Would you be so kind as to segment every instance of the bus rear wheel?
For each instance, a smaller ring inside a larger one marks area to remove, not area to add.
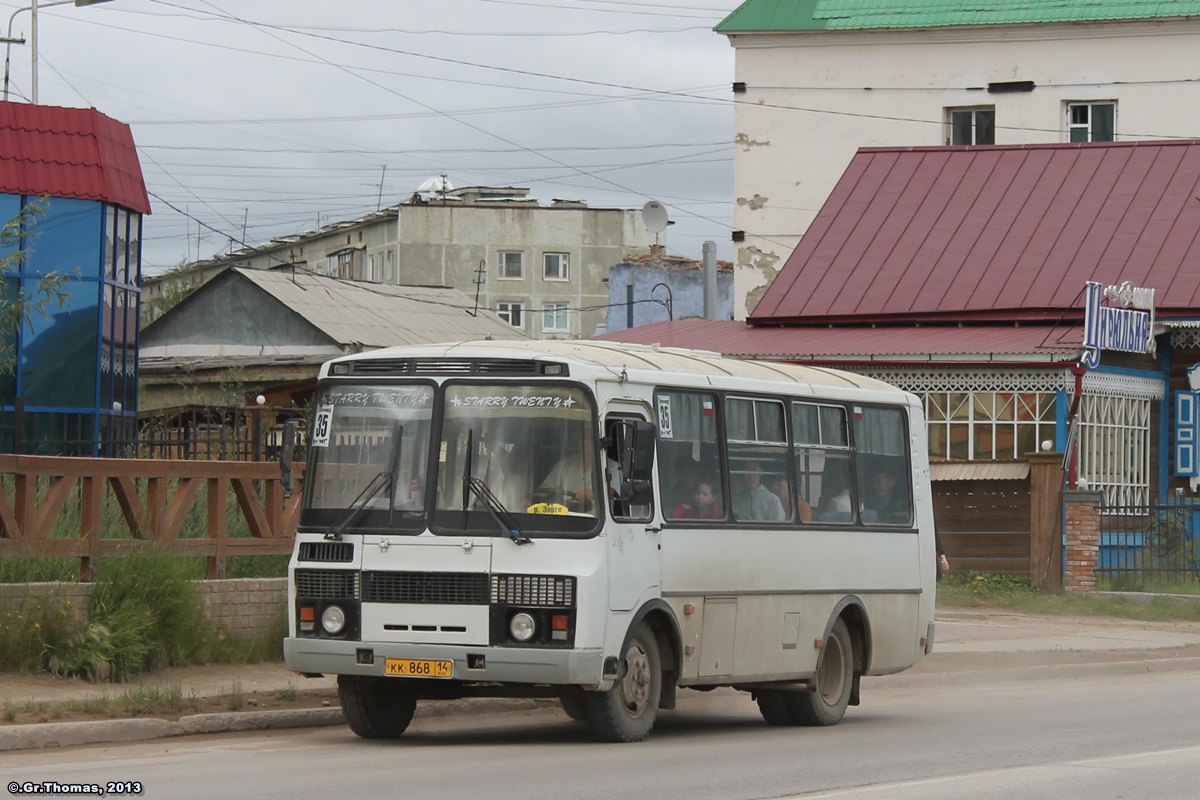
[[[604,692],[586,692],[583,697],[583,711],[595,735],[602,740],[617,742],[635,742],[644,739],[650,732],[655,722],[662,689],[662,675],[660,654],[654,633],[647,625],[640,625],[631,639],[622,658],[620,677],[612,688]]]
[[[836,724],[843,718],[848,705],[853,685],[853,668],[854,658],[853,645],[848,628],[840,618],[832,628],[820,656],[811,691],[792,691],[773,689],[755,690],[755,698],[761,714],[768,724],[778,726],[828,726]]]
[[[416,696],[405,684],[405,680],[378,677],[339,675],[337,680],[339,701],[350,728],[359,737],[367,739],[387,739],[400,737],[406,730],[415,712]]]
[[[822,649],[813,683],[813,691],[791,694],[789,703],[798,724],[808,726],[828,726],[837,724],[844,716],[852,692],[854,655],[853,644],[849,631],[844,621],[839,618],[834,624]]]

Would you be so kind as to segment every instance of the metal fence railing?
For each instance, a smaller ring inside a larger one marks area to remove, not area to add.
[[[1133,506],[1102,505],[1101,511],[1100,549],[1096,579],[1101,587],[1131,591],[1147,588],[1168,588],[1172,586],[1193,586],[1200,583],[1200,506],[1184,500],[1167,499],[1149,505]]]

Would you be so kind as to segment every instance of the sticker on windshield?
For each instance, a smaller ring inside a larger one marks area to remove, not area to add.
[[[317,411],[315,415],[312,433],[309,444],[314,447],[326,447],[328,444],[334,407],[332,406],[321,406]]]
[[[669,397],[663,396],[658,398],[658,433],[659,437],[669,439],[673,438],[671,405]]]
[[[461,408],[561,408],[570,409],[579,403],[571,394],[561,395],[541,395],[537,396],[517,395],[468,395],[464,393],[455,393],[449,396],[449,401],[456,409]]]

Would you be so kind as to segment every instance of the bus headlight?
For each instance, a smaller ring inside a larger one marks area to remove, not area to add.
[[[336,635],[340,633],[345,629],[346,623],[346,614],[340,606],[332,605],[326,608],[321,616],[321,625],[325,632],[330,635]]]
[[[522,642],[527,642],[531,640],[535,634],[536,626],[535,622],[532,616],[527,613],[522,612],[514,614],[510,620],[509,629],[512,636],[515,640]]]

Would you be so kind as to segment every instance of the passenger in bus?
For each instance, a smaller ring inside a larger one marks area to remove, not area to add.
[[[870,492],[866,504],[866,513],[863,520],[871,523],[875,521],[894,524],[901,524],[909,522],[909,506],[907,496],[896,488],[896,477],[884,467],[878,467],[871,473],[869,485]]]
[[[789,513],[791,492],[789,480],[785,475],[775,480],[774,491],[785,511],[785,517]],[[795,512],[799,520],[805,522],[812,522],[813,513],[810,504],[802,497],[796,496]]]
[[[674,460],[670,471],[671,479],[669,485],[664,481],[664,507],[669,508],[685,506],[690,503],[701,480],[705,477],[698,462],[688,453],[684,452],[679,454]]]
[[[827,463],[822,476],[821,494],[816,511],[816,519],[828,522],[848,522],[852,520],[852,507],[847,470],[847,465],[841,461],[832,461]]]
[[[718,501],[718,491],[716,481],[709,479],[700,479],[696,487],[692,504],[681,504],[676,508],[670,518],[677,519],[696,519],[717,520],[724,519],[725,514]]]
[[[748,461],[742,474],[743,488],[733,499],[733,510],[735,519],[742,520],[769,521],[783,521],[786,515],[780,499],[762,484],[763,468],[759,461]]]

